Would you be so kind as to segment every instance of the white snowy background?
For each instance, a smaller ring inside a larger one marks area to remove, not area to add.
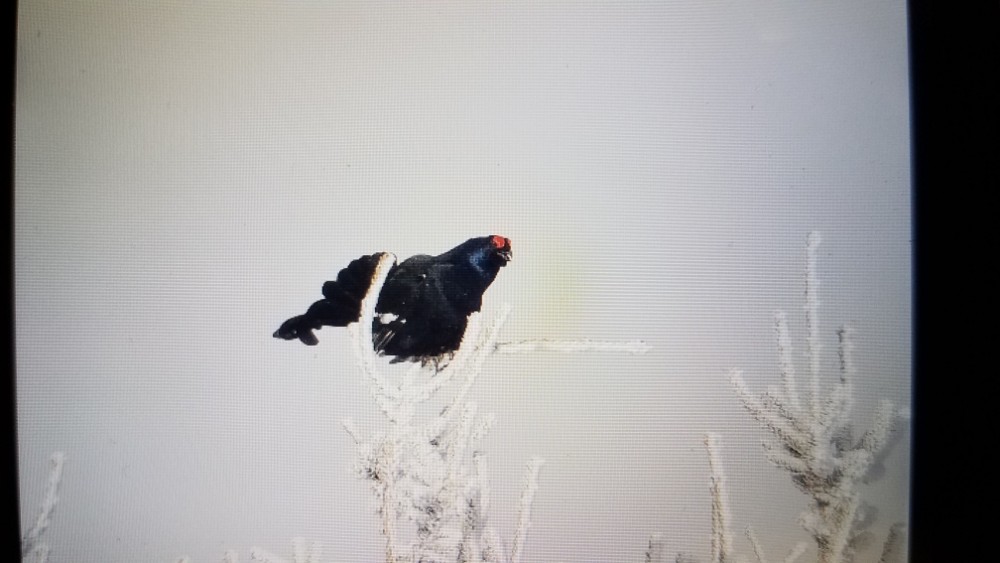
[[[59,502],[46,535],[52,562],[219,561],[225,549],[288,552],[294,535],[322,543],[325,561],[378,561],[384,549],[371,492],[351,473],[355,447],[338,422],[348,416],[370,432],[381,423],[343,330],[322,329],[315,349],[270,337],[276,326],[320,297],[320,285],[355,257],[382,249],[406,256],[442,252],[472,236],[499,233],[513,240],[514,258],[485,296],[486,319],[507,301],[513,308],[501,338],[644,340],[653,347],[647,355],[538,353],[492,358],[472,394],[497,421],[485,444],[494,492],[494,524],[505,537],[512,532],[524,464],[533,454],[545,457],[525,561],[641,561],[650,534],[662,533],[668,551],[709,554],[710,502],[704,431],[721,434],[735,527],[750,525],[775,556],[807,537],[795,521],[807,500],[762,454],[763,431],[742,408],[726,374],[735,366],[758,392],[778,380],[771,311],[786,309],[799,362],[804,356],[803,279],[806,234],[822,231],[818,275],[828,374],[836,375],[836,327],[849,322],[856,331],[858,429],[867,429],[878,398],[907,406],[910,392],[911,306],[909,131],[905,3],[901,1],[582,3],[516,2],[157,2],[28,0],[19,4],[15,147],[17,401],[22,520],[33,519],[44,492],[50,453],[67,454]],[[904,433],[864,497],[878,509],[874,544],[859,551],[859,560],[873,561],[889,524],[908,519],[908,434]]]

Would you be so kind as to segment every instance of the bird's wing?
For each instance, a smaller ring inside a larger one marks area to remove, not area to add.
[[[353,311],[353,320],[357,319],[360,312],[360,304],[367,293],[371,285],[375,269],[380,259],[385,253],[378,253],[370,255],[363,256],[353,261],[340,271],[335,281],[327,281],[323,284],[322,292],[325,299],[337,305]]]

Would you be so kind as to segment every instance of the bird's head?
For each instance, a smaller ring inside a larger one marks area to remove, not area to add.
[[[476,271],[478,276],[484,280],[488,286],[493,280],[502,266],[503,268],[512,257],[511,242],[508,238],[497,235],[491,235],[471,239],[451,250],[444,255],[452,263],[470,266]]]
[[[512,259],[511,240],[505,237],[497,235],[492,235],[488,238],[493,252],[498,256],[503,259],[503,265]]]

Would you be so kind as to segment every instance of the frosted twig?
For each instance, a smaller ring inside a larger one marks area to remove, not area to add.
[[[829,397],[824,406],[818,422],[824,429],[824,434],[820,437],[826,442],[837,438],[836,433],[842,433],[850,427],[853,404],[855,369],[853,361],[853,329],[848,326],[843,326],[837,331],[838,341],[838,355],[840,363],[839,380],[831,392]]]
[[[385,414],[391,418],[395,416],[395,411],[391,405],[391,401],[398,399],[394,390],[387,382],[375,364],[377,356],[372,347],[373,338],[372,331],[372,324],[379,295],[396,257],[388,253],[383,253],[376,264],[371,285],[361,304],[359,322],[350,324],[348,328],[352,341],[359,366],[368,377],[372,385],[372,390],[379,405]]]
[[[810,360],[810,370],[812,386],[812,394],[811,398],[813,414],[816,418],[820,415],[820,354],[822,345],[820,341],[818,311],[819,303],[817,294],[819,282],[816,276],[816,267],[817,249],[821,241],[820,233],[813,231],[807,236],[807,256],[805,278],[805,309],[807,332],[807,354]]]
[[[541,351],[550,351],[567,353],[590,352],[620,352],[638,355],[647,353],[652,348],[643,341],[629,341],[623,342],[587,340],[575,341],[544,339],[530,339],[517,341],[501,342],[495,343],[495,351],[499,353],[509,353],[514,354]]]
[[[307,544],[305,538],[297,537],[292,539],[293,547],[293,559],[294,563],[320,563],[320,559],[322,548],[318,542],[314,542]]]
[[[48,546],[38,544],[39,539],[51,523],[51,516],[58,502],[58,490],[61,482],[63,469],[66,457],[63,452],[55,452],[50,457],[49,463],[48,486],[38,515],[33,526],[22,538],[21,544],[22,558],[34,553],[35,561],[39,563],[45,563],[49,551]]]
[[[789,418],[782,410],[774,397],[766,394],[760,399],[751,393],[742,376],[742,372],[736,368],[730,371],[730,380],[737,394],[746,408],[756,420],[760,422],[780,439],[781,443],[792,445],[783,449],[771,448],[768,453],[774,455],[777,463],[790,468],[794,467],[805,468],[800,456],[794,454],[805,448],[811,439],[810,435],[801,431],[794,419]]]
[[[483,562],[488,563],[508,563],[508,559],[505,552],[501,541],[495,530],[488,526],[483,533],[482,558]]]
[[[801,413],[801,406],[796,385],[795,368],[792,359],[792,348],[790,336],[788,332],[786,314],[782,311],[776,311],[774,315],[774,329],[778,347],[779,367],[783,388],[783,398],[787,400],[790,408],[797,413]]]
[[[902,563],[904,560],[904,555],[906,547],[906,530],[902,523],[896,523],[890,529],[884,544],[879,563]]]
[[[524,545],[531,523],[530,516],[534,495],[538,487],[538,477],[541,466],[545,463],[541,457],[532,457],[526,465],[525,474],[525,482],[521,497],[519,506],[518,525],[515,533],[511,557],[511,563],[520,563]]]
[[[50,550],[49,546],[46,544],[39,544],[27,554],[29,555],[22,558],[22,563],[47,563]]]
[[[732,540],[729,525],[730,517],[727,494],[725,486],[725,478],[719,458],[719,454],[721,438],[717,433],[705,433],[704,442],[708,453],[710,470],[710,488],[712,496],[712,532],[711,555],[713,563],[725,563],[729,558],[729,553]]]
[[[758,563],[769,563],[765,555],[764,550],[751,526],[747,526],[745,532],[746,535],[751,544],[755,556]]]
[[[361,440],[359,432],[353,420],[349,418],[344,418],[342,421],[342,426],[355,443],[356,444],[361,444]]]
[[[473,463],[476,479],[479,483],[480,501],[480,509],[483,514],[488,514],[490,509],[492,493],[488,479],[488,467],[484,455],[480,452],[473,452]]]
[[[387,441],[382,444],[381,452],[378,458],[381,462],[380,472],[378,476],[381,487],[381,493],[382,501],[379,509],[382,519],[382,532],[386,539],[386,563],[396,563],[396,557],[395,549],[396,541],[395,521],[396,517],[396,496],[395,485],[396,465],[395,446],[394,442]]]
[[[466,447],[469,443],[478,408],[475,402],[466,403],[457,422],[456,435],[447,441],[446,451],[447,467],[447,479],[450,483],[445,484],[458,487],[462,476],[462,464],[465,460]]]
[[[468,370],[468,374],[465,384],[456,395],[449,410],[453,411],[460,402],[463,401],[481,371],[482,367],[489,352],[494,346],[500,329],[506,320],[506,318],[510,311],[510,306],[505,304],[503,308],[488,331],[483,341],[477,345],[473,351],[480,351],[472,359],[472,367]]]
[[[644,559],[645,563],[665,563],[664,553],[665,549],[664,542],[661,534],[656,534],[649,539],[647,548]]]
[[[257,547],[253,547],[251,550],[250,557],[251,561],[260,561],[264,563],[287,563],[285,560]]]
[[[321,545],[317,542],[307,543],[305,539],[301,537],[296,537],[292,539],[293,551],[293,563],[320,563],[321,551]],[[265,563],[287,563],[287,560],[277,556],[259,547],[252,547],[250,551],[250,561],[257,561]],[[227,550],[224,554],[223,559],[223,563],[238,563],[239,559],[238,553],[234,550]],[[183,559],[189,563],[191,562],[188,558]]]
[[[452,359],[451,363],[437,373],[427,382],[422,385],[415,385],[415,376],[421,371],[421,366],[417,363],[409,369],[403,379],[400,388],[413,388],[412,397],[413,402],[421,402],[426,400],[443,388],[450,384],[456,374],[461,373],[467,354],[462,354],[460,349]],[[471,315],[466,335],[479,327],[472,325],[478,320],[478,314]]]

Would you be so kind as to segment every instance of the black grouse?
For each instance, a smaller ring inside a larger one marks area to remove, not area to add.
[[[483,294],[512,256],[510,239],[497,235],[473,238],[438,256],[416,255],[393,265],[379,294],[372,328],[374,350],[382,354],[395,356],[392,362],[411,361],[430,362],[458,349],[467,326],[468,315],[481,309]],[[312,304],[303,315],[293,317],[284,322],[272,336],[287,340],[298,339],[309,346],[319,343],[312,331],[323,326],[345,326],[359,320],[361,302],[371,286],[374,271],[382,252],[357,258],[339,272],[335,281],[326,281],[321,289],[324,298]]]

